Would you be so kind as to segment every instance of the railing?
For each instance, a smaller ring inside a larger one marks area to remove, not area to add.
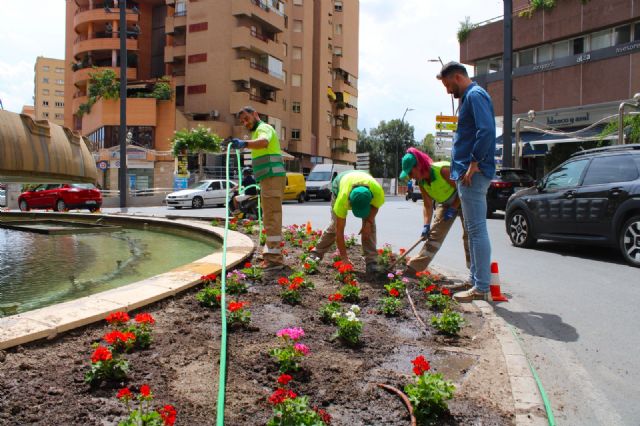
[[[262,97],[257,95],[251,94],[250,95],[250,100],[258,102],[265,104],[267,104],[268,100],[268,99]]]
[[[176,11],[173,16],[176,17],[182,17],[187,15],[187,11],[185,10],[179,10],[181,11]]]
[[[272,41],[273,41],[266,36],[260,33],[258,33],[256,29],[252,28],[250,33],[251,33],[252,36],[261,40],[267,43],[271,40]]]
[[[269,69],[265,66],[264,66],[252,61],[250,61],[250,67],[259,71],[269,74]]]

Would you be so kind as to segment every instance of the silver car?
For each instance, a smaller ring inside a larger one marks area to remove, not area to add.
[[[191,188],[171,193],[166,196],[165,201],[167,206],[179,209],[183,207],[200,208],[205,206],[220,205],[224,205],[226,200],[226,180],[203,180],[193,185]],[[230,180],[230,193],[235,189],[236,183]]]
[[[0,207],[5,207],[6,205],[6,190],[2,189],[0,189]]]

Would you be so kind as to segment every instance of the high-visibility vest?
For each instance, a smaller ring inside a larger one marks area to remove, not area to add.
[[[442,175],[440,170],[444,167],[450,167],[450,162],[446,161],[432,163],[431,168],[431,180],[430,182],[423,178],[418,184],[428,193],[428,195],[437,202],[441,203],[449,199],[456,191]]]
[[[266,136],[268,143],[267,147],[252,150],[252,166],[257,183],[268,177],[277,176],[285,176],[286,174],[277,133],[273,127],[266,123],[260,122],[256,129],[252,133],[252,139],[258,139]]]

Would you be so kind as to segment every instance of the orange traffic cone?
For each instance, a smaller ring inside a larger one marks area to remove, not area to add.
[[[491,262],[491,275],[490,288],[491,296],[493,301],[502,301],[509,302],[505,295],[502,294],[500,288],[500,282],[498,264],[497,262]]]

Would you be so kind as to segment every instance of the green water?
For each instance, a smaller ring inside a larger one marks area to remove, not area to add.
[[[115,288],[151,277],[188,263],[220,250],[221,245],[217,241],[208,243],[166,233],[130,229],[109,233],[66,235],[48,235],[4,229],[0,229],[0,305],[19,303],[17,313],[27,311]]]

